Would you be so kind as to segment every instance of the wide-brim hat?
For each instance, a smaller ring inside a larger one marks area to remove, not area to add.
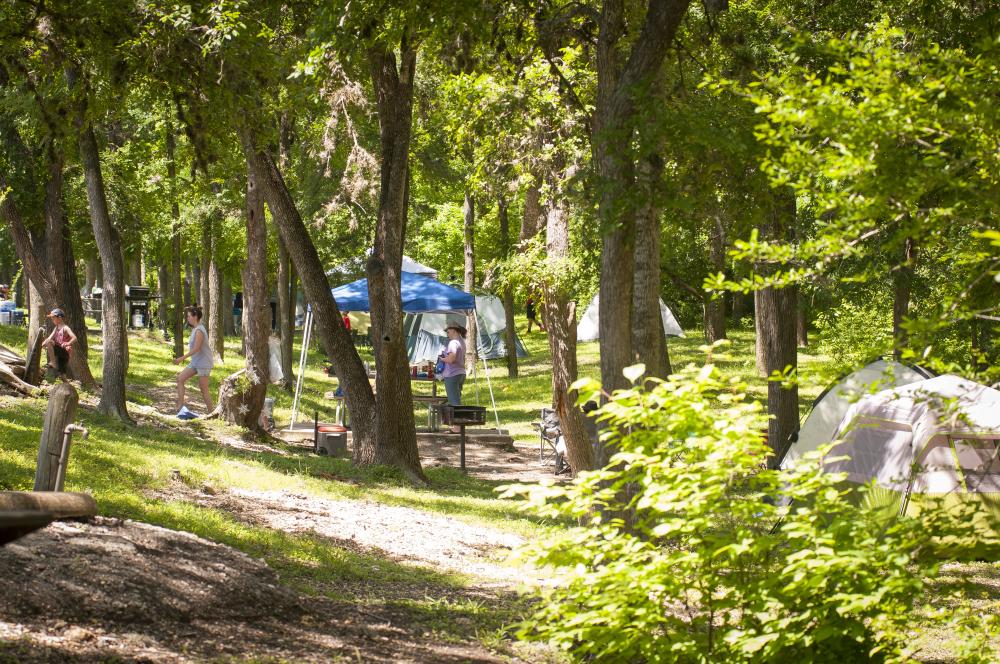
[[[450,323],[446,326],[445,330],[446,334],[449,329],[453,329],[457,331],[463,338],[467,335],[467,329],[463,326],[457,323]]]

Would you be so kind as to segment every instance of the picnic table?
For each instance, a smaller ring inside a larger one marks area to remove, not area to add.
[[[433,377],[411,375],[411,384],[412,400],[415,406],[426,407],[428,427],[433,431],[437,431],[441,425],[438,411],[436,407],[447,402],[446,396],[438,394],[438,385],[440,381]],[[346,424],[347,418],[344,395],[335,391],[329,391],[324,394],[324,399],[336,402],[335,421]],[[430,384],[430,393],[418,393],[417,387],[426,388],[426,384]],[[375,375],[372,371],[368,376],[371,381]]]

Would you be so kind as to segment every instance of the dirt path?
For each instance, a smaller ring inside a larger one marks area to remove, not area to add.
[[[397,562],[474,576],[479,586],[514,590],[517,584],[536,582],[530,572],[504,563],[513,549],[524,543],[517,535],[479,526],[473,526],[457,519],[409,508],[369,501],[335,500],[281,491],[255,491],[236,489],[215,495],[195,492],[179,482],[172,491],[154,497],[173,500],[181,499],[203,506],[222,510],[251,525],[261,526],[291,534],[310,533],[342,543],[351,549]]]
[[[273,571],[263,562],[189,534],[133,522],[97,518],[91,523],[55,523],[0,550],[0,662],[77,662],[116,661],[165,663],[234,660],[314,662],[507,662],[476,644],[446,643],[429,635],[387,606],[358,608],[355,604],[302,596],[281,585]]]

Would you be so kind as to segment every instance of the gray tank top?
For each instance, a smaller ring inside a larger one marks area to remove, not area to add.
[[[189,351],[193,350],[195,346],[196,338],[200,332],[202,336],[203,342],[200,351],[190,357],[190,366],[196,369],[211,369],[214,365],[214,356],[208,342],[207,332],[203,324],[200,324],[192,330],[189,340]]]

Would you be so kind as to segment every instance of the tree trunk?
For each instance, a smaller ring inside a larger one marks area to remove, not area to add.
[[[547,281],[543,285],[544,300],[543,307],[548,341],[552,359],[552,402],[560,421],[560,425],[567,447],[567,460],[574,473],[594,468],[594,448],[585,428],[583,412],[576,406],[576,392],[569,388],[578,379],[575,304],[565,289]],[[548,259],[556,265],[569,256],[569,216],[561,201],[550,200],[547,211],[546,244]]]
[[[380,127],[381,164],[380,195],[374,245],[367,267],[373,344],[376,366],[376,421],[377,443],[360,462],[371,464],[390,464],[400,467],[414,481],[424,482],[417,446],[403,322],[401,295],[401,265],[407,218],[409,174],[409,151],[412,123],[412,108],[417,48],[404,36],[399,46],[400,60],[397,68],[396,49],[381,45],[369,49],[368,56]]]
[[[721,297],[714,297],[710,294],[704,292],[703,299],[705,336],[707,344],[711,344],[726,337],[725,299]],[[720,215],[715,215],[714,226],[709,233],[709,258],[712,266],[717,273],[725,270],[725,249],[726,245],[725,232]]]
[[[225,336],[234,336],[236,333],[235,321],[233,315],[233,293],[231,281],[224,274],[221,281],[222,291],[220,306],[222,311],[223,331]]]
[[[209,273],[211,260],[212,242],[211,219],[203,221],[202,232],[201,254],[199,257],[200,265],[200,269],[197,276],[199,277],[199,289],[198,302],[202,309],[205,320],[210,326],[210,307],[211,297],[209,284],[210,280]],[[208,340],[211,345],[212,339],[211,333]]]
[[[172,327],[174,356],[178,357],[184,354],[183,332],[185,323],[183,310],[185,302],[190,302],[190,273],[184,282],[182,292],[181,271],[181,239],[180,216],[176,181],[175,138],[172,122],[172,114],[168,107],[166,114],[165,138],[167,158],[167,170],[169,183],[172,225],[171,232],[171,273],[172,307],[169,313],[169,319]]]
[[[94,235],[101,258],[103,277],[102,312],[103,340],[103,371],[102,390],[98,410],[104,414],[117,417],[125,422],[132,423],[127,411],[125,400],[125,380],[127,369],[128,348],[125,321],[124,272],[120,238],[112,223],[108,210],[98,148],[92,125],[85,121],[85,109],[81,108],[77,119],[80,153]]]
[[[188,256],[186,260],[185,288],[184,299],[186,305],[192,305],[197,304],[200,299],[200,267],[197,261],[192,256]]]
[[[93,259],[87,259],[85,262],[85,283],[84,292],[88,297],[92,296],[93,291],[99,284],[99,280],[100,266],[98,261]]]
[[[469,191],[466,189],[463,205],[464,231],[464,288],[466,292],[473,293],[475,288],[475,247],[474,243],[475,233],[475,203]],[[471,375],[475,371],[478,360],[478,334],[476,313],[474,311],[466,316],[466,326],[469,340],[466,353],[466,372]]]
[[[796,330],[797,344],[798,348],[804,348],[808,347],[808,321],[806,311],[806,307],[804,306],[800,291],[799,296],[797,310]]]
[[[173,299],[173,295],[171,291],[171,282],[169,270],[169,260],[160,260],[157,266],[157,289],[160,297],[159,304],[159,328],[162,332],[165,340],[169,340],[171,333],[171,303]]]
[[[624,0],[604,0],[599,18],[597,50],[597,91],[593,125],[592,149],[599,190],[598,213],[604,235],[602,244],[599,329],[600,333],[601,379],[605,390],[609,392],[628,386],[621,370],[633,362],[632,335],[632,306],[634,274],[635,211],[630,209],[629,198],[634,188],[634,170],[628,150],[636,106],[634,97],[659,69],[673,40],[690,0],[651,0],[640,32],[627,58],[621,49],[626,32]]]
[[[249,429],[259,430],[259,420],[269,382],[268,342],[271,313],[269,303],[267,283],[267,234],[264,213],[264,201],[253,174],[248,169],[246,207],[247,261],[241,272],[245,314],[243,334],[246,351],[246,364],[243,370],[226,379],[220,391],[218,411],[223,418],[230,422]]]
[[[91,372],[88,361],[88,334],[78,281],[76,263],[62,201],[63,155],[51,144],[48,151],[48,180],[46,188],[45,210],[48,262],[52,269],[58,304],[65,312],[65,321],[78,337],[70,355],[69,374],[88,389],[96,389],[97,383]]]
[[[509,378],[514,378],[518,377],[518,362],[516,340],[516,330],[513,289],[509,284],[505,284],[502,290],[502,300],[504,308],[505,322],[504,338],[506,353],[506,361]],[[500,253],[505,260],[510,258],[512,249],[510,239],[510,234],[508,210],[508,204],[502,192],[498,197],[498,218],[500,230]]]
[[[902,357],[903,350],[908,346],[908,335],[903,326],[909,310],[912,287],[914,276],[914,267],[917,255],[917,247],[913,238],[907,237],[904,244],[903,259],[893,270],[893,287],[894,291],[893,314],[894,357],[898,362]]]
[[[773,372],[783,372],[787,369],[797,370],[797,356],[796,331],[797,287],[765,288],[755,292],[755,318],[758,365],[764,375],[770,377]],[[768,413],[771,417],[768,424],[768,442],[775,453],[768,462],[772,467],[780,462],[798,430],[799,421],[797,384],[793,382],[786,388],[781,381],[770,380],[768,384]],[[795,220],[796,212],[794,195],[785,191],[777,193],[771,221],[762,230],[762,238],[770,240],[787,240]],[[758,265],[758,271],[766,276],[778,270],[778,265]]]
[[[48,334],[46,314],[46,307],[41,293],[33,281],[28,280],[28,348],[40,333],[44,336]],[[29,352],[27,356],[26,373],[26,382],[35,383],[35,377],[44,377],[41,368],[41,360],[47,350],[43,348],[41,353],[34,355]]]
[[[351,419],[355,461],[364,462],[373,456],[371,451],[378,443],[375,433],[375,399],[363,364],[343,323],[342,316],[332,295],[324,267],[285,183],[270,155],[259,148],[255,135],[250,128],[241,128],[240,139],[249,164],[249,169],[262,193],[291,258],[299,274],[306,296],[312,307],[315,329],[325,352],[330,359],[339,382],[344,388],[346,405]]]
[[[540,178],[533,174],[525,193],[524,207],[519,235],[519,244],[536,236],[546,224],[546,216],[541,204]]]
[[[294,270],[287,250],[279,232],[277,232],[278,258],[277,295],[281,357],[281,364],[283,376],[282,385],[287,389],[291,389],[295,382],[293,371],[294,358],[293,351],[295,311],[294,292]]]
[[[651,155],[643,159],[641,182],[645,200],[636,217],[636,236],[634,260],[633,321],[633,333],[632,342],[637,361],[646,365],[646,377],[666,378],[672,373],[660,309],[661,274],[660,265],[661,230],[660,225],[660,208],[656,201],[657,185],[663,170],[663,162],[658,155]],[[602,298],[601,309],[605,305]]]
[[[212,236],[213,240],[211,250],[209,254],[208,273],[209,297],[208,312],[208,328],[210,344],[216,357],[220,361],[224,360],[223,311],[221,277],[214,239],[218,220],[212,219]]]

